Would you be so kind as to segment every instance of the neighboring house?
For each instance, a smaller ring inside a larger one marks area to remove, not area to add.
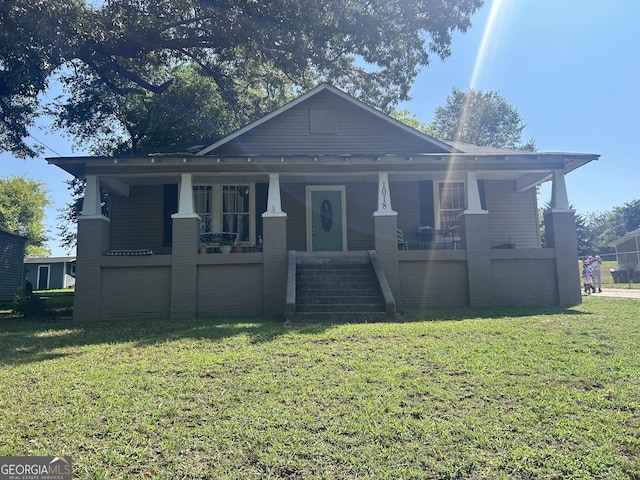
[[[42,258],[24,258],[25,270],[25,277],[31,283],[33,290],[46,290],[71,288],[75,286],[75,257],[46,257]]]
[[[5,302],[13,300],[16,294],[22,291],[25,285],[23,271],[23,263],[26,240],[25,238],[1,226],[0,227],[0,302]]]
[[[632,282],[640,282],[640,227],[626,234],[609,245],[616,248],[616,257],[618,264],[617,269],[611,273],[613,274],[615,283],[628,282],[630,277]]]
[[[188,146],[169,147],[148,153],[114,157],[49,157],[48,162],[87,182],[82,213],[78,221],[77,274],[74,315],[83,320],[126,316],[183,318],[222,315],[294,315],[301,303],[300,264],[363,260],[371,264],[389,313],[416,307],[519,305],[574,305],[582,302],[575,266],[578,261],[574,212],[570,211],[564,175],[600,157],[594,154],[511,151],[441,141],[417,131],[325,83],[257,121],[225,137]],[[553,180],[551,210],[545,217],[547,248],[541,248],[535,187],[549,180]],[[198,252],[217,252],[226,231],[246,252],[227,255]],[[101,214],[100,189],[110,192],[109,219]],[[347,287],[339,275],[332,296]]]

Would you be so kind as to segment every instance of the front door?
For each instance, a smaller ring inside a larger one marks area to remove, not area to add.
[[[37,290],[49,290],[49,266],[38,266],[38,275]]]
[[[346,250],[346,227],[345,186],[307,186],[306,190],[307,204],[307,251],[341,251]]]

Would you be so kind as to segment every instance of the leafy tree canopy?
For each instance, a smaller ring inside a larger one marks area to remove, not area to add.
[[[535,140],[531,139],[526,144],[521,145],[522,132],[526,125],[522,120],[517,110],[495,91],[485,92],[470,88],[465,92],[454,87],[451,94],[446,98],[446,105],[437,108],[432,123],[428,125],[426,133],[443,140],[458,141],[480,146],[535,151],[536,147]]]
[[[431,54],[444,58],[449,56],[452,31],[469,29],[471,15],[483,4],[483,0],[387,0],[379,2],[287,0],[253,1],[243,0],[107,0],[99,3],[82,0],[15,0],[0,2],[0,150],[8,150],[21,157],[35,155],[34,147],[26,144],[27,129],[40,112],[41,95],[54,75],[59,72],[67,88],[69,105],[52,109],[59,117],[59,122],[75,134],[86,135],[86,119],[112,118],[118,102],[108,92],[124,98],[131,93],[139,94],[142,103],[148,94],[161,95],[171,92],[176,67],[189,62],[214,82],[221,106],[238,115],[260,115],[257,109],[266,97],[280,100],[286,97],[281,85],[307,89],[322,81],[327,81],[386,111],[409,97],[409,88],[420,67],[429,64]]]
[[[615,250],[613,247],[608,247],[611,243],[628,233],[640,227],[640,199],[636,199],[619,206],[614,207],[611,211],[591,213],[587,215],[587,230],[589,233],[589,240],[591,247],[602,253],[609,253]]]
[[[20,176],[15,176],[6,178],[0,178],[0,224],[4,227],[19,234],[26,238],[26,256],[33,257],[47,256],[50,252],[46,246],[48,240],[44,223],[45,214],[44,209],[51,204],[47,191],[43,184],[37,181]]]

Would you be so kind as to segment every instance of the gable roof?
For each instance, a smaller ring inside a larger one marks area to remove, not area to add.
[[[329,92],[334,95],[362,110],[394,126],[411,135],[440,149],[444,152],[450,153],[454,153],[458,151],[456,148],[431,136],[424,134],[368,105],[337,88],[327,83],[322,84],[276,110],[236,131],[214,142],[196,153],[196,156],[203,156],[216,149],[268,122],[288,111],[298,105],[307,101],[323,92]]]

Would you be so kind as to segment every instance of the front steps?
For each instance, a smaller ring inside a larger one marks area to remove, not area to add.
[[[369,252],[329,252],[325,253],[298,253],[295,260],[295,275],[289,275],[290,281],[295,281],[295,305],[288,305],[288,321],[336,320],[341,321],[383,321],[389,317],[388,299],[384,294],[379,277],[371,261]],[[386,286],[386,278],[382,283]]]

